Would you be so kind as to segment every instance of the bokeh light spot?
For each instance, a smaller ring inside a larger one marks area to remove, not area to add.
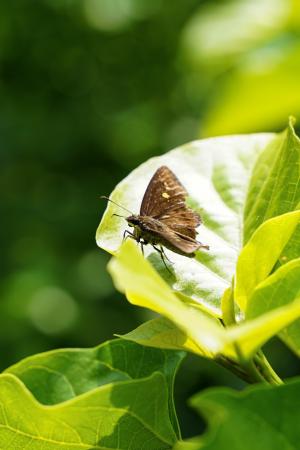
[[[100,30],[108,31],[112,30],[112,31],[121,29],[125,26],[131,22],[134,10],[132,1],[128,0],[85,0],[85,12],[86,18],[90,25]]]
[[[29,304],[29,308],[28,312],[34,326],[40,331],[46,334],[59,334],[70,328],[74,324],[78,314],[78,308],[74,300],[67,292],[56,286],[47,286],[35,292]]]
[[[107,272],[106,267],[108,260],[107,255],[97,250],[93,250],[83,255],[78,264],[78,274],[77,283],[86,297],[99,300],[101,298],[105,298],[113,293],[114,291],[113,285],[110,277]]]

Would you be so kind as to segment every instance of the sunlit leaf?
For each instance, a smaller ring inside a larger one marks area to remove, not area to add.
[[[265,42],[284,29],[287,24],[292,8],[292,1],[288,0],[231,0],[233,1],[208,4],[206,7],[201,6],[198,13],[194,14],[187,24],[183,34],[183,50],[186,56],[193,64],[208,65],[219,65],[227,67],[237,56],[244,52]],[[262,16],[265,20],[259,20]]]
[[[294,130],[293,125],[294,121],[291,117],[287,129],[271,142],[260,156],[255,165],[251,179],[245,207],[245,216],[244,237],[245,243],[249,240],[256,228],[264,221],[270,218],[281,214],[299,209],[300,203],[300,141]],[[300,252],[300,235],[298,239],[294,239],[292,243],[293,250],[290,248],[285,250],[285,258],[298,256]]]
[[[3,449],[22,449],[41,450],[46,448],[50,450],[79,450],[85,448],[94,450],[107,448],[122,449],[133,447],[137,449],[147,445],[149,449],[169,449],[176,440],[176,436],[169,421],[166,383],[162,374],[156,373],[147,378],[105,385],[67,402],[52,406],[46,406],[39,404],[18,378],[9,374],[0,375],[0,398],[1,404],[0,427],[0,444]]]
[[[298,296],[294,302],[270,311],[249,321],[244,321],[234,326],[228,327],[226,330],[226,339],[224,343],[224,348],[222,353],[228,356],[238,360],[240,355],[241,358],[246,360],[251,358],[268,340],[280,332],[286,327],[295,321],[300,317],[300,299]]]
[[[300,299],[292,303],[268,312],[254,319],[231,326],[225,329],[218,320],[205,314],[202,310],[179,300],[176,296],[147,260],[143,258],[142,254],[132,241],[127,241],[109,264],[109,270],[118,289],[126,294],[129,301],[133,304],[148,308],[162,315],[166,319],[158,319],[146,323],[132,332],[123,337],[145,345],[157,347],[183,349],[210,358],[217,358],[219,354],[237,361],[250,359],[259,348],[273,336],[289,325],[300,316]]]
[[[268,220],[261,225],[255,232],[241,252],[238,259],[237,266],[235,288],[235,300],[243,311],[246,309],[247,302],[255,287],[268,276],[278,259],[290,238],[293,234],[300,221],[300,210],[280,215]]]
[[[182,348],[186,350],[189,346],[191,351],[210,357],[216,354],[223,345],[222,341],[223,331],[218,321],[200,310],[188,305],[177,298],[168,285],[144,257],[133,241],[129,240],[122,245],[118,255],[110,261],[108,269],[112,276],[116,287],[121,291],[126,293],[127,298],[131,303],[148,308],[164,316],[178,326],[183,333],[181,337]]]
[[[299,258],[292,261],[280,268],[263,282],[257,286],[249,300],[246,312],[246,318],[250,319],[258,317],[266,312],[290,303],[300,296],[300,260]],[[280,336],[284,342],[288,345],[300,356],[300,321],[298,320],[280,333]]]
[[[182,331],[169,320],[163,317],[160,317],[144,323],[134,330],[124,335],[120,336],[122,339],[126,339],[143,345],[158,348],[181,350],[185,350],[199,354],[199,347]]]
[[[274,387],[259,385],[247,389],[241,393],[226,389],[219,388],[207,390],[193,397],[190,404],[208,421],[208,430],[202,435],[188,442],[180,442],[173,449],[178,450],[222,450],[226,449],[237,450],[272,450],[295,450],[299,447],[300,431],[298,424],[300,403],[300,382],[298,378],[285,385]]]
[[[277,48],[273,45],[258,50],[243,58],[238,66],[228,77],[224,79],[223,84],[217,86],[218,95],[207,111],[201,125],[201,136],[210,136],[234,133],[248,133],[254,130],[266,130],[280,127],[286,122],[286,118],[291,114],[298,115],[300,111],[300,93],[298,87],[298,82],[300,74],[300,51],[299,42],[296,38],[294,44],[282,45],[278,44]]]
[[[146,255],[150,261],[173,289],[191,298],[216,316],[221,316],[220,300],[224,291],[230,284],[235,271],[236,260],[242,244],[241,240],[243,211],[247,189],[253,166],[258,155],[272,139],[274,135],[259,134],[261,135],[233,136],[193,142],[157,158],[153,158],[136,169],[116,187],[110,198],[132,211],[138,214],[143,195],[151,177],[158,167],[165,164],[174,172],[190,194],[189,203],[202,217],[204,224],[199,227],[199,240],[211,246],[209,251],[198,251],[195,259],[186,257],[167,251],[168,256],[173,263],[173,276],[166,270],[158,254],[151,247]],[[97,242],[100,247],[112,253],[116,252],[121,245],[126,223],[124,219],[112,216],[113,213],[124,214],[122,210],[114,205],[109,204],[97,231]]]
[[[178,352],[146,348],[128,341],[117,339],[92,349],[75,349],[57,350],[29,357],[8,369],[5,374],[0,375],[2,414],[0,418],[0,447],[6,449],[11,448],[9,443],[13,441],[16,448],[23,448],[27,445],[34,449],[49,448],[53,449],[110,448],[141,448],[145,439],[150,449],[169,448],[180,434],[173,402],[173,387],[175,373],[183,356],[183,352]]]

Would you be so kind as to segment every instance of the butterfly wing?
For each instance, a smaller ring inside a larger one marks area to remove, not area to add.
[[[186,190],[172,171],[167,166],[161,166],[155,173],[150,181],[143,198],[141,206],[140,214],[144,216],[150,216],[162,222],[175,232],[193,239],[196,239],[196,228],[201,222],[200,216],[191,209],[186,206],[185,201],[188,194]]]
[[[150,243],[155,244],[162,245],[171,250],[177,253],[186,255],[187,256],[193,256],[193,253],[201,247],[203,247],[203,245],[195,240],[193,237],[187,235],[173,229],[161,221],[147,216],[143,216],[143,229],[147,231],[148,235],[147,239]]]
[[[191,238],[195,240],[197,233],[196,228],[201,224],[201,220],[199,215],[189,208],[185,206],[180,209],[168,212],[159,217],[159,220],[165,224],[170,228],[176,232],[182,234]]]
[[[185,234],[181,233],[169,228],[166,233],[160,233],[162,237],[166,239],[167,242],[164,243],[165,246],[171,250],[188,255],[193,255],[195,251],[202,247],[202,244],[198,242],[193,238]]]
[[[185,205],[185,199],[187,195],[187,192],[175,175],[167,166],[161,166],[154,174],[149,183],[143,198],[140,210],[140,214],[143,216],[148,216],[157,218],[165,213],[168,209]]]

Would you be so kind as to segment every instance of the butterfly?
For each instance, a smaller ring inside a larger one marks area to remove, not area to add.
[[[129,226],[133,228],[133,231],[125,230],[123,238],[129,237],[135,240],[140,244],[143,254],[145,245],[151,244],[154,249],[159,252],[166,266],[165,259],[168,259],[164,251],[164,247],[178,254],[188,257],[194,257],[197,250],[203,248],[208,250],[209,246],[202,243],[196,240],[197,233],[196,229],[202,222],[200,215],[187,206],[185,202],[188,193],[176,176],[167,166],[161,166],[156,170],[147,187],[142,200],[139,214],[132,214],[125,218]]]

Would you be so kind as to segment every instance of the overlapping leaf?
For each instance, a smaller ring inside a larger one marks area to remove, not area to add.
[[[255,232],[241,252],[238,259],[237,266],[235,288],[235,300],[243,311],[245,310],[248,300],[256,286],[269,275],[283,251],[286,245],[297,228],[300,221],[300,210],[280,215],[268,220],[261,225]]]
[[[300,260],[299,258],[292,261],[280,268],[271,276],[257,286],[249,300],[246,311],[246,319],[252,319],[264,314],[264,313],[291,303],[296,299],[300,297]],[[280,333],[280,337],[300,356],[300,321],[298,320]]]
[[[158,319],[147,323],[123,337],[145,345],[163,348],[173,348],[187,350],[208,357],[213,358],[222,355],[238,361],[250,359],[257,350],[269,339],[300,316],[300,299],[295,299],[295,302],[268,312],[256,318],[224,329],[218,320],[193,305],[180,301],[164,280],[159,275],[132,241],[127,241],[122,246],[119,252],[111,261],[109,265],[109,270],[118,289],[126,294],[129,301],[133,304],[148,308],[162,315],[166,320]]]

